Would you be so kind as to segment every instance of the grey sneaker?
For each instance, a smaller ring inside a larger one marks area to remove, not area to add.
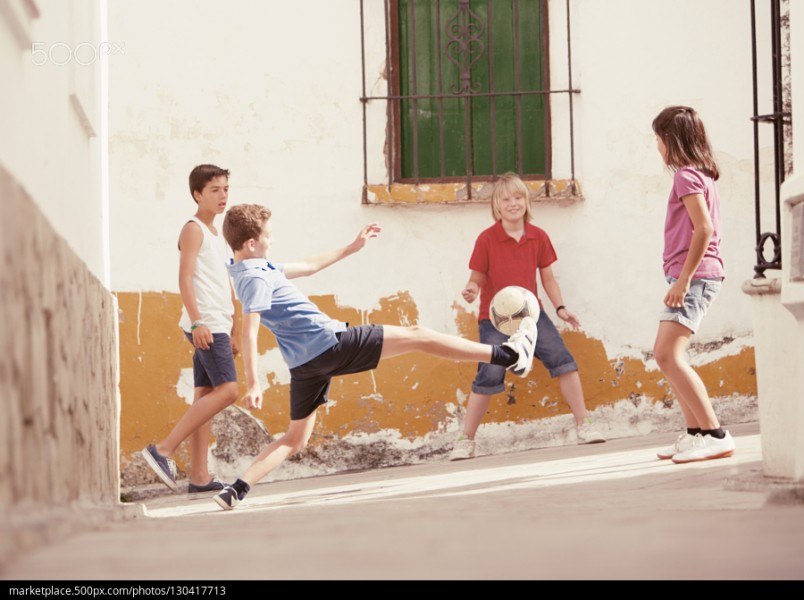
[[[450,461],[470,459],[475,457],[475,441],[461,435],[457,440],[449,458]]]
[[[592,419],[588,418],[581,424],[576,426],[577,444],[587,444],[602,443],[606,441],[602,434],[597,431],[593,426]]]
[[[512,349],[518,353],[519,357],[516,363],[507,368],[513,372],[513,373],[522,377],[527,377],[532,368],[536,342],[537,338],[537,328],[536,321],[531,317],[524,317],[519,328],[503,345]]]
[[[176,474],[177,472],[175,463],[172,459],[163,456],[158,453],[154,445],[150,445],[141,451],[142,455],[149,467],[153,470],[163,483],[169,487],[173,492],[178,491],[178,487],[176,483]]]
[[[217,477],[213,477],[210,482],[204,485],[196,485],[191,482],[188,485],[188,499],[194,499],[209,498],[221,491],[225,488],[225,484],[220,481]]]
[[[691,448],[694,436],[686,432],[684,432],[679,435],[674,444],[661,449],[657,453],[657,457],[663,460],[670,459],[677,454],[685,451]]]

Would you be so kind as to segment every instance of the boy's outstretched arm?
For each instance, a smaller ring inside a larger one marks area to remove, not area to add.
[[[377,224],[369,224],[363,228],[353,242],[339,249],[328,252],[297,262],[285,264],[284,275],[289,279],[311,275],[361,250],[365,245],[368,239],[376,237],[381,231],[381,227]]]
[[[242,351],[247,390],[243,398],[243,403],[247,409],[260,409],[262,406],[262,391],[259,385],[257,368],[258,356],[257,342],[260,324],[260,313],[244,313],[242,321],[242,334],[243,338]]]

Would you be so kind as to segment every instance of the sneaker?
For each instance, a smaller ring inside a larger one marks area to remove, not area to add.
[[[517,352],[519,357],[516,363],[507,368],[513,372],[513,373],[522,377],[526,377],[532,369],[535,347],[537,336],[537,328],[536,321],[531,317],[524,317],[519,328],[503,345],[508,347]]]
[[[685,451],[691,448],[694,436],[686,432],[679,435],[675,443],[658,451],[657,454],[658,458],[663,460],[672,458],[677,454]]]
[[[222,491],[214,497],[215,502],[224,510],[231,510],[240,503],[241,499],[232,485],[225,485],[223,491]]]
[[[159,477],[163,483],[169,487],[173,492],[178,491],[178,487],[176,483],[176,475],[177,471],[175,462],[171,459],[163,456],[158,453],[154,445],[150,445],[140,452],[149,466]]]
[[[217,477],[213,477],[210,482],[204,485],[196,485],[191,482],[188,485],[188,498],[193,499],[208,498],[221,491],[226,487]]]
[[[713,436],[697,434],[691,443],[691,447],[683,452],[679,452],[672,457],[673,462],[680,464],[719,458],[723,458],[733,455],[735,448],[735,444],[733,439],[728,431],[723,439],[714,438]]]
[[[576,426],[577,444],[587,444],[602,443],[606,441],[602,434],[595,430],[591,419],[587,418],[582,424]]]
[[[457,440],[449,458],[450,461],[470,459],[475,457],[475,441],[461,435]]]

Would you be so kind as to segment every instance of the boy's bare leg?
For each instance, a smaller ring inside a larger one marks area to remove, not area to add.
[[[214,388],[208,393],[196,399],[166,438],[156,445],[157,452],[163,456],[170,457],[175,453],[179,445],[192,434],[211,420],[213,416],[237,400],[238,388],[236,382],[229,382]],[[206,439],[208,445],[209,435],[209,429],[207,429]]]
[[[581,380],[578,371],[571,371],[573,372],[563,373],[557,377],[560,389],[563,397],[567,403],[576,421],[576,425],[581,425],[587,415]]]
[[[720,427],[709,398],[707,390],[700,377],[688,363],[686,359],[686,352],[691,335],[690,330],[681,324],[671,321],[661,321],[654,347],[654,356],[660,369],[670,383],[681,404],[686,407],[693,419],[701,429],[712,430]],[[689,417],[687,411],[682,408],[685,418]]]
[[[190,482],[196,485],[206,485],[211,479],[208,467],[209,442],[211,435],[211,429],[212,419],[205,422],[189,435],[190,449]],[[212,392],[214,388],[206,387],[195,388],[194,404],[199,401],[202,397]]]
[[[420,326],[403,327],[399,326],[383,325],[384,336],[381,360],[417,351],[452,360],[490,363],[492,346],[456,336],[442,333]]]
[[[251,465],[240,479],[253,486],[281,464],[284,460],[303,449],[308,442],[314,428],[316,411],[312,412],[309,416],[303,419],[291,421],[287,432],[280,438],[268,444],[254,460]]]
[[[477,430],[487,412],[491,399],[491,395],[479,394],[471,391],[467,403],[467,411],[463,421],[463,435],[468,438],[473,440]]]

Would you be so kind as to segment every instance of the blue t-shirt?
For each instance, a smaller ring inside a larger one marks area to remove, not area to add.
[[[282,355],[290,369],[305,364],[337,344],[336,332],[346,331],[346,324],[332,319],[323,313],[292,283],[284,275],[284,265],[272,263],[264,259],[248,259],[228,265],[235,292],[242,305],[244,313],[260,313],[260,320],[276,337]]]

